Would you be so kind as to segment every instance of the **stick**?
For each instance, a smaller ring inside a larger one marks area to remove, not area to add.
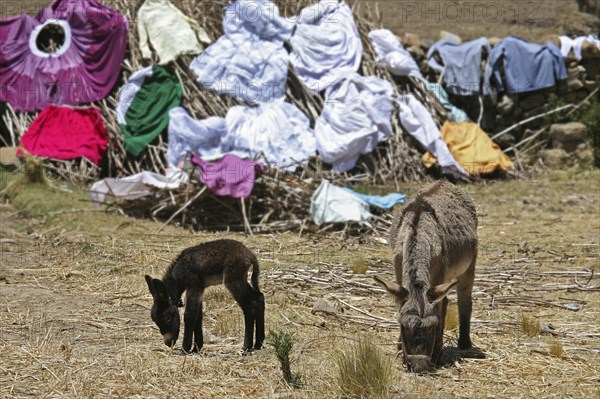
[[[246,214],[245,205],[245,201],[244,197],[242,197],[240,198],[242,214],[244,220],[245,228],[247,229],[251,236],[253,236],[253,233],[248,219]]]
[[[156,233],[157,234],[161,232],[175,217],[189,206],[189,205],[203,194],[207,188],[205,185],[192,199],[191,199],[186,203],[177,211],[160,227]]]
[[[509,132],[522,125],[532,121],[551,114],[567,109],[571,108],[576,106],[573,104],[568,104],[566,105],[547,112],[530,117],[517,123],[502,131],[491,137],[491,141]]]

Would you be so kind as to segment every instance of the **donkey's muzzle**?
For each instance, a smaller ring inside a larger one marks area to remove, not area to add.
[[[419,373],[424,372],[429,370],[431,363],[431,357],[424,355],[405,355],[405,362],[408,368],[411,372]]]
[[[176,337],[174,337],[174,335],[170,333],[165,333],[164,335],[163,333],[163,338],[165,345],[169,347],[173,347],[175,345],[176,341]]]

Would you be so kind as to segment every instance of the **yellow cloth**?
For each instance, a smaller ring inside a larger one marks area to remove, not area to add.
[[[163,65],[175,60],[181,54],[199,54],[203,49],[198,40],[208,44],[211,42],[205,30],[194,20],[185,15],[168,0],[146,0],[138,12],[138,31],[141,51],[143,58],[147,59],[151,57],[150,43],[160,58],[158,64]]]
[[[490,173],[500,168],[503,170],[514,169],[514,165],[507,155],[502,153],[499,148],[478,125],[472,122],[447,122],[442,126],[441,133],[442,137],[456,161],[470,174],[483,174]],[[428,169],[435,164],[437,158],[428,152],[423,155],[423,163]]]

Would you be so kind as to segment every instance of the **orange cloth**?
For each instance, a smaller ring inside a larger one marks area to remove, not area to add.
[[[472,122],[446,122],[442,127],[441,134],[450,151],[458,163],[470,174],[483,174],[490,173],[499,168],[503,170],[514,169],[514,165],[508,156],[502,153],[499,148],[478,125]],[[428,152],[423,155],[423,163],[428,169],[435,164],[437,158]]]

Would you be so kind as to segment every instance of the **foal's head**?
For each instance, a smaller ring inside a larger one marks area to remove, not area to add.
[[[182,306],[180,302],[176,302],[169,296],[168,291],[165,285],[161,280],[152,278],[147,275],[145,277],[149,290],[153,297],[153,304],[151,310],[151,317],[158,327],[163,337],[166,346],[173,347],[178,339],[180,327],[180,317],[178,307]]]

